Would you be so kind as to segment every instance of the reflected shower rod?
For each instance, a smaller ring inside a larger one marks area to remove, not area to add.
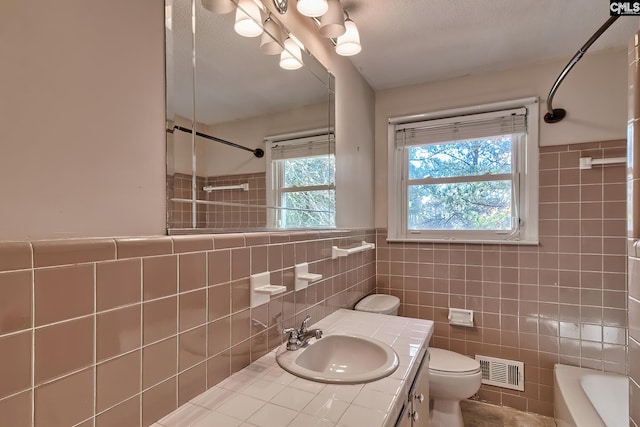
[[[196,136],[202,137],[210,140],[247,151],[249,151],[253,153],[255,157],[260,158],[264,157],[264,150],[259,148],[253,149],[243,146],[233,142],[229,141],[196,131]],[[191,129],[176,125],[170,131],[172,134],[175,129],[188,133],[193,133],[192,129]]]

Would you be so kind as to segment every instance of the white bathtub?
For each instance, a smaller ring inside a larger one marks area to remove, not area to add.
[[[628,378],[622,375],[603,372],[559,364],[555,364],[554,369],[554,408],[557,427],[628,427],[629,423],[628,388]]]

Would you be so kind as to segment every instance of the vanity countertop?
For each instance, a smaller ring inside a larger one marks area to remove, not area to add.
[[[156,423],[151,427],[181,427],[185,426],[202,427],[313,427],[389,427],[394,425],[411,384],[406,379],[414,376],[419,363],[418,356],[421,349],[427,347],[433,330],[433,321],[391,316],[341,309],[331,314],[312,326],[323,329],[325,336],[333,334],[356,334],[375,338],[392,346],[399,357],[399,368],[388,377],[364,384],[348,385],[325,384],[299,378],[283,370],[276,362],[274,350],[190,401]]]

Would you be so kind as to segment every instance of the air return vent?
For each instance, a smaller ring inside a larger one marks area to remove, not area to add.
[[[476,355],[475,358],[480,364],[482,375],[482,383],[486,384],[520,391],[524,391],[524,363],[515,361]]]

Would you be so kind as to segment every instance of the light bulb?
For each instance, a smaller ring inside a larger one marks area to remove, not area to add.
[[[297,5],[297,10],[303,15],[310,17],[317,17],[321,16],[326,13],[328,9],[328,5],[327,0],[298,0]]]
[[[296,43],[290,38],[287,38],[284,43],[284,49],[281,53],[280,62],[279,64],[281,68],[288,70],[293,70],[301,68],[303,64],[302,60],[302,56],[300,46]]]
[[[256,37],[262,34],[263,31],[261,13],[260,9],[256,3],[252,0],[239,0],[236,12],[234,29],[239,35],[247,37]]]
[[[345,26],[346,30],[344,34],[337,39],[336,50],[337,53],[342,56],[351,56],[356,54],[361,51],[361,47],[359,33],[357,28],[355,24],[350,18],[345,21]]]

